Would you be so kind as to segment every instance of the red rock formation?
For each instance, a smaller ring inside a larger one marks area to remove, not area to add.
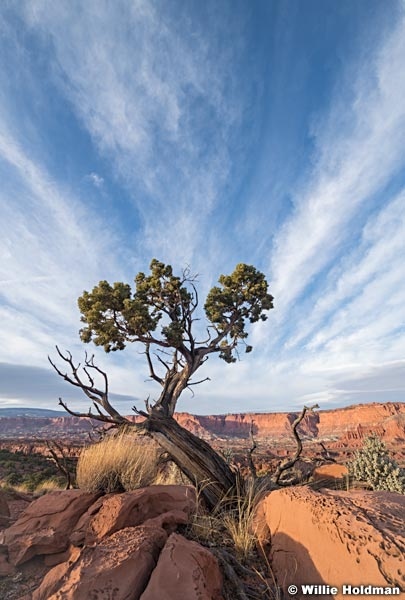
[[[22,416],[20,417],[0,417],[0,434],[3,437],[10,437],[10,431],[19,431],[29,438],[29,433],[35,437],[47,437],[49,433],[53,433],[52,437],[59,436],[66,433],[72,435],[76,432],[89,432],[92,428],[90,419],[69,416],[63,417],[40,417]]]
[[[322,410],[312,413],[308,413],[300,425],[299,430],[302,436],[310,439],[329,440],[336,440],[341,437],[347,440],[362,440],[372,432],[385,439],[405,440],[405,403],[373,403],[328,410]],[[272,440],[283,440],[292,436],[292,424],[299,414],[300,411],[287,413],[248,413],[204,416],[185,413],[177,413],[175,417],[179,423],[197,435],[204,437],[230,437],[248,439],[252,421],[256,438]],[[142,419],[134,417],[133,419],[139,421]]]
[[[37,555],[52,554],[64,551],[68,548],[70,532],[76,524],[80,516],[95,502],[99,495],[84,492],[80,490],[69,490],[64,492],[52,492],[43,496],[29,505],[19,519],[10,527],[4,531],[4,542],[8,547],[10,562],[16,566],[25,562]]]
[[[195,503],[187,486],[155,486],[134,492],[100,497],[75,490],[51,493],[33,502],[16,523],[0,534],[0,575],[11,575],[15,564],[20,569],[31,569],[30,589],[37,581],[37,589],[25,600],[81,600],[85,598],[113,597],[117,600],[222,600],[222,580],[217,561],[208,550],[176,533],[171,533],[178,523],[183,523]],[[268,555],[273,571],[282,587],[305,584],[335,586],[341,590],[344,584],[386,586],[400,586],[404,584],[405,542],[403,527],[405,496],[386,492],[340,492],[329,490],[316,492],[306,487],[295,487],[272,492],[260,504],[256,520],[257,534]],[[318,592],[316,596],[324,599],[341,598],[340,593]],[[297,594],[296,599],[308,597]]]
[[[33,502],[16,523],[3,532],[0,542],[0,576],[13,575],[15,564],[24,569],[39,557],[44,559],[42,564],[53,567],[45,575],[41,572],[36,580],[38,588],[28,597],[33,600],[82,600],[86,598],[113,598],[117,600],[139,600],[146,587],[145,598],[163,598],[167,600],[221,600],[222,579],[216,559],[209,551],[177,534],[169,535],[178,525],[186,523],[195,505],[195,493],[187,486],[154,486],[128,493],[100,497],[75,490],[51,493]],[[163,579],[165,595],[153,592]],[[156,576],[150,577],[157,564]]]
[[[300,426],[301,435],[309,439],[334,441],[336,445],[360,445],[365,437],[371,433],[377,434],[385,441],[405,441],[405,403],[388,403],[380,403],[365,404],[330,410],[321,410],[315,413],[308,414]],[[248,440],[251,422],[254,421],[254,432],[257,439],[285,441],[291,439],[292,423],[300,411],[287,413],[254,413],[201,416],[178,412],[175,416],[180,424],[199,436],[208,438],[225,437]],[[86,435],[91,426],[89,420],[66,416],[57,418],[11,417],[0,417],[0,435],[3,439],[7,437],[35,437],[67,439],[74,440]],[[14,440],[14,449],[30,452],[26,442]],[[1,440],[0,447],[5,447],[6,442]],[[133,421],[142,419],[132,416]]]
[[[120,529],[127,527],[132,527],[142,524],[166,527],[173,532],[172,526],[187,523],[191,512],[195,507],[195,490],[189,486],[157,485],[120,494],[111,494],[101,497],[81,518],[74,529],[70,538],[75,545],[93,544]],[[158,522],[153,520],[159,518]]]
[[[116,532],[102,541],[95,547],[84,548],[75,559],[56,567],[48,574],[43,583],[33,595],[33,600],[61,600],[65,598],[71,600],[82,600],[86,598],[114,598],[114,600],[134,600],[139,598],[145,587],[156,564],[159,554],[167,539],[167,535],[162,529],[140,526],[135,528],[129,527]]]
[[[264,499],[260,505],[257,520],[258,533],[263,543],[270,542],[269,559],[278,582],[286,591],[289,585],[299,586],[306,584],[336,586],[339,593],[322,593],[321,598],[342,598],[342,585],[349,584],[353,585],[396,586],[402,589],[405,584],[405,538],[403,530],[403,522],[405,511],[405,496],[388,492],[341,491],[325,490],[317,492],[305,487],[296,487],[273,492]],[[295,598],[306,598],[299,594]]]
[[[169,538],[159,558],[157,565],[152,574],[145,591],[141,596],[140,600],[175,600],[182,598],[189,600],[222,600],[222,580],[216,558],[205,548],[195,542],[186,539],[180,535],[173,533]]]
[[[340,480],[348,474],[348,470],[346,466],[341,464],[333,463],[329,463],[316,467],[312,472],[312,477],[315,481],[330,480]]]

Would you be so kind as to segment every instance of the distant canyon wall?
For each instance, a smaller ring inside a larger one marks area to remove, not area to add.
[[[345,442],[361,441],[369,435],[373,433],[386,440],[405,440],[405,403],[375,403],[371,404],[356,405],[345,408],[308,413],[299,428],[301,434],[307,438],[320,440],[341,440]],[[198,435],[210,434],[222,437],[240,437],[248,438],[252,420],[254,434],[258,438],[284,439],[292,434],[292,424],[300,412],[288,413],[254,413],[202,416],[196,416],[185,413],[178,413],[177,418],[180,424]]]
[[[300,426],[300,433],[305,439],[324,440],[355,446],[371,433],[375,433],[385,441],[405,441],[405,403],[371,403],[330,410],[326,410],[309,413]],[[248,440],[252,420],[256,439],[269,439],[286,441],[292,437],[292,424],[298,415],[299,411],[284,413],[253,413],[201,416],[184,413],[177,413],[176,418],[180,424],[199,436],[210,438],[225,438],[230,437]],[[0,438],[73,439],[88,440],[88,433],[93,428],[89,420],[70,416],[62,417],[25,417],[0,417]]]

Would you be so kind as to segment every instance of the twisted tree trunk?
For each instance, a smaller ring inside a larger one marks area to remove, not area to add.
[[[237,477],[223,458],[206,442],[179,425],[175,419],[152,411],[144,423],[144,428],[159,444],[163,449],[169,453],[173,461],[188,478],[196,485],[209,508],[214,508],[236,488]]]

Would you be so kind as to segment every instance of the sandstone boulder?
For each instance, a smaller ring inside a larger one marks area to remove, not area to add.
[[[137,526],[146,523],[163,527],[169,532],[173,531],[176,525],[186,523],[191,512],[195,507],[195,491],[190,486],[162,485],[157,485],[119,494],[112,494],[99,499],[81,518],[71,536],[71,542],[76,545],[91,545],[120,529]],[[157,523],[148,521],[152,519],[158,519]]]
[[[333,463],[328,463],[317,467],[313,470],[312,475],[313,479],[318,481],[327,480],[341,480],[348,474],[348,470],[346,466],[341,464]]]
[[[174,533],[169,538],[159,558],[158,564],[153,572],[145,591],[141,596],[141,600],[176,600],[180,599],[195,600],[222,600],[222,578],[216,558],[205,548],[195,542],[187,540],[181,535]]]
[[[69,491],[53,492],[45,495],[30,504],[17,521],[10,527],[4,531],[3,541],[8,547],[9,559],[12,564],[19,565],[37,555],[58,553],[66,550],[69,544],[69,537],[80,516],[95,502],[99,494],[86,493],[80,490],[67,490]]]
[[[340,489],[342,490],[346,489],[347,485],[348,469],[345,465],[334,463],[327,463],[322,465],[315,467],[311,476],[312,488],[318,490],[324,488]]]
[[[72,546],[64,554],[65,561],[58,564],[53,568],[47,572],[38,588],[32,593],[32,600],[46,600],[62,586],[74,564],[77,562],[80,556],[80,549]]]
[[[316,492],[307,487],[295,487],[272,492],[263,500],[259,508],[258,518],[263,521],[257,531],[263,543],[270,542],[269,559],[277,581],[285,589],[291,584],[299,586],[303,584],[322,584],[339,587],[340,592],[334,596],[324,593],[323,598],[340,598],[343,584],[405,587],[405,540],[403,526],[405,511],[405,496],[388,492],[342,491],[324,490]]]
[[[40,587],[33,593],[32,600],[82,600],[86,598],[114,598],[114,600],[138,600],[144,590],[157,561],[160,552],[168,536],[162,529],[141,526],[125,528],[102,540],[97,546],[85,548],[81,551],[77,548],[71,560],[57,566],[48,573]]]

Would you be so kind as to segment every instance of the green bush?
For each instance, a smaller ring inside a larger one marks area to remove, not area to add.
[[[5,480],[6,484],[11,485],[16,485],[20,483],[20,479],[17,473],[9,473],[5,478]]]
[[[359,481],[365,482],[374,490],[382,490],[398,492],[405,495],[405,470],[398,465],[395,460],[391,458],[385,445],[376,435],[366,438],[362,449],[356,452],[353,458],[348,464],[348,468],[349,474]]]

